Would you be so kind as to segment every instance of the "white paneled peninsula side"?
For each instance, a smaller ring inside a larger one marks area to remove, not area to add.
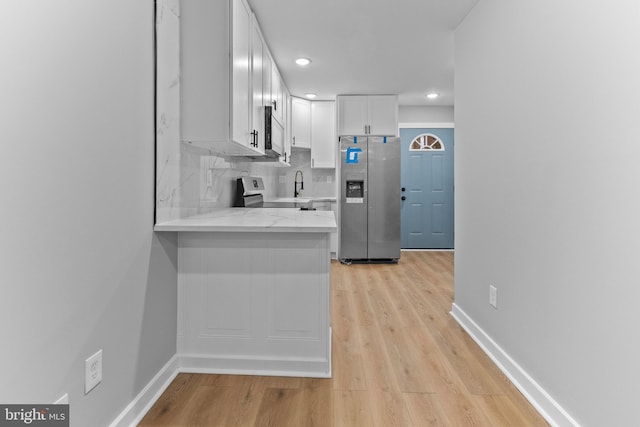
[[[178,232],[178,327],[177,348],[182,372],[225,373],[319,377],[331,377],[331,334],[329,310],[330,264],[330,234],[337,229],[334,214],[329,211],[303,211],[292,208],[226,208],[207,214],[156,224],[155,230]]]

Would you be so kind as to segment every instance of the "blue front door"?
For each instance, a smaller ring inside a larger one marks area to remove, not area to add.
[[[401,209],[401,247],[408,249],[452,249],[454,245],[454,205],[453,164],[454,130],[450,128],[401,128],[400,132],[401,146],[401,184],[404,198]]]

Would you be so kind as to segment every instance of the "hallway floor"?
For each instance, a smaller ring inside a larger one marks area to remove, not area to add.
[[[398,265],[363,264],[347,266],[332,261],[331,304],[333,339],[333,379],[322,379],[195,374],[180,374],[146,415],[140,426],[384,426],[548,426],[543,419],[464,331],[449,314],[453,300],[453,252],[404,252]]]

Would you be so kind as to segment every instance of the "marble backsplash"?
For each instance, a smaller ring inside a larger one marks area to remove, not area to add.
[[[265,186],[265,197],[293,197],[295,173],[299,170],[303,173],[304,188],[301,197],[322,196],[336,196],[335,169],[311,169],[310,150],[295,150],[292,154],[290,167],[275,167],[268,163],[248,161],[241,157],[224,157],[209,153],[204,154],[199,150],[195,150],[184,144],[178,144],[180,147],[178,161],[173,164],[165,164],[164,170],[177,168],[178,174],[172,174],[177,180],[175,185],[158,186],[157,203],[157,223],[209,212],[215,209],[232,206],[236,179],[242,176],[259,176],[263,178]],[[159,181],[166,174],[158,173]]]
[[[156,132],[156,222],[162,222],[182,217],[180,199],[182,182],[181,167],[183,161],[179,142],[180,138],[180,88],[179,39],[180,27],[179,0],[158,0],[156,14],[156,30],[157,44],[156,59],[157,63],[156,92],[157,113],[156,120],[157,125]]]
[[[236,179],[242,176],[262,176],[265,186],[264,197],[293,197],[295,175],[298,170],[302,171],[304,184],[303,197],[318,196],[336,196],[335,169],[311,169],[310,150],[301,150],[293,152],[291,160],[292,167],[274,167],[273,164],[249,161],[241,157],[222,157],[212,154],[206,155],[196,152],[190,152],[186,145],[180,144],[184,147],[181,151],[181,160],[180,210],[183,216],[207,213],[213,209],[232,206]]]
[[[319,196],[328,197],[330,196],[335,197],[337,194],[335,178],[336,169],[311,169],[311,161],[310,150],[294,149],[291,156],[291,167],[282,169],[278,171],[278,180],[275,184],[277,197],[293,197],[294,193],[294,181],[296,170],[302,171],[304,179],[304,189],[301,195],[303,197]]]

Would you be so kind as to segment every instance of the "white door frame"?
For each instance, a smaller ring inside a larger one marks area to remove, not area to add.
[[[408,122],[403,123],[398,123],[398,135],[401,128],[455,128],[454,122],[428,122],[422,123]]]

